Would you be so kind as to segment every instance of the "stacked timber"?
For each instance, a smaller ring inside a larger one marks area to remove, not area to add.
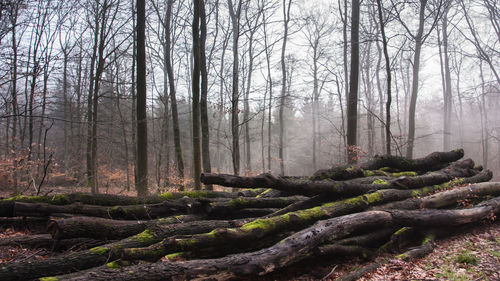
[[[19,196],[0,200],[0,224],[4,226],[18,222],[17,227],[23,226],[29,228],[43,224],[47,225],[46,232],[26,237],[0,240],[0,245],[21,245],[25,247],[49,247],[62,253],[46,259],[11,262],[0,265],[0,280],[188,280],[192,279],[213,280],[243,279],[267,274],[306,259],[321,258],[325,256],[357,256],[369,259],[388,253],[397,254],[397,258],[408,259],[422,256],[432,251],[434,240],[453,233],[458,226],[472,225],[484,220],[494,220],[500,209],[500,183],[489,182],[493,173],[475,165],[471,159],[460,160],[464,154],[462,149],[447,152],[435,152],[418,160],[394,156],[377,156],[364,163],[354,166],[345,165],[318,171],[309,177],[282,177],[267,173],[252,177],[218,174],[202,174],[201,181],[205,184],[239,188],[241,192],[216,192],[196,191],[162,194],[139,198],[114,195],[95,195],[80,193],[30,197]],[[361,273],[355,272],[341,280],[351,280]],[[79,250],[66,251],[76,244],[80,245]],[[459,203],[465,200],[471,203],[465,206]]]

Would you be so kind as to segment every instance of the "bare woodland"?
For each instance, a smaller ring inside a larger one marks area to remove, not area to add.
[[[0,266],[0,280],[101,280],[236,279],[264,275],[313,256],[342,255],[372,258],[394,252],[403,260],[431,252],[433,240],[453,234],[447,229],[493,219],[500,210],[498,175],[500,171],[500,115],[500,5],[497,0],[313,1],[293,0],[49,0],[33,1],[0,0],[0,197],[0,224],[40,231],[26,240],[1,240],[0,245],[41,246],[61,252],[80,244],[80,249],[32,263],[19,261]],[[421,246],[408,251],[402,244],[412,241]],[[343,280],[355,280],[357,272]]]

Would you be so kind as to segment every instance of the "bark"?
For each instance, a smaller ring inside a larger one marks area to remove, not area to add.
[[[475,175],[476,172],[472,169],[475,164],[469,159],[456,163],[439,171],[413,177],[401,177],[386,181],[382,180],[375,180],[370,184],[364,184],[356,182],[322,180],[324,181],[314,181],[303,179],[299,179],[279,177],[269,174],[263,174],[253,177],[247,177],[224,174],[202,174],[201,181],[205,183],[214,184],[238,188],[253,188],[260,187],[271,188],[288,192],[295,194],[300,194],[308,196],[323,195],[334,198],[359,195],[365,193],[381,189],[392,188],[403,189],[414,188],[438,184],[451,180],[456,177],[469,177]]]
[[[463,149],[458,149],[450,152],[435,152],[430,154],[425,157],[417,159],[407,159],[403,157],[389,155],[377,156],[374,157],[368,161],[357,166],[347,165],[341,165],[328,169],[324,169],[316,171],[311,178],[313,180],[322,180],[328,178],[334,180],[347,180],[362,177],[367,174],[376,173],[380,168],[405,171],[428,171],[437,170],[442,168],[449,163],[456,161],[463,157]],[[377,172],[381,175],[385,175],[383,173]]]
[[[161,241],[162,238],[174,235],[182,235],[206,232],[218,227],[231,227],[240,224],[240,221],[202,221],[198,222],[181,223],[170,225],[166,225],[160,228],[149,228],[138,234],[122,240],[97,247],[84,251],[66,253],[58,256],[42,260],[10,263],[0,268],[0,280],[27,280],[46,276],[62,274],[73,272],[102,265],[120,258],[124,248],[130,248],[143,247]]]
[[[234,174],[238,175],[240,171],[240,159],[239,136],[239,116],[238,118],[239,111],[238,107],[239,99],[239,64],[238,47],[240,32],[240,21],[239,23],[241,12],[242,0],[239,0],[235,10],[233,6],[233,0],[228,0],[229,14],[231,19],[233,40],[233,56],[232,79],[231,108],[231,122],[232,144],[232,161]]]
[[[353,245],[347,245],[329,244],[327,245],[323,245],[318,247],[315,254],[326,256],[356,256],[360,257],[364,259],[371,259],[377,255],[376,251],[372,249],[362,247]]]
[[[347,145],[348,159],[349,163],[356,163],[358,155],[356,151],[357,141],[358,96],[359,78],[359,32],[360,10],[360,0],[355,0],[352,2],[351,17],[351,65],[349,81],[349,90],[347,106]]]
[[[15,230],[21,230],[28,231],[32,233],[43,233],[43,234],[47,233],[47,228],[48,218],[34,218],[30,217],[26,218],[26,217],[21,218],[15,217],[17,218],[8,217],[6,218],[1,216],[0,221],[0,226],[2,229],[11,228]]]
[[[196,215],[181,215],[177,216],[173,216],[156,220],[142,221],[122,221],[91,217],[74,217],[66,219],[54,220],[49,221],[47,229],[54,239],[65,239],[83,237],[93,238],[103,240],[116,240],[126,238],[141,232],[148,228],[155,227],[160,227],[164,225],[173,224],[181,222],[190,222],[204,219],[204,216]]]
[[[200,30],[199,32],[200,24],[200,18],[201,6],[204,3],[200,0],[193,0],[192,41],[193,64],[192,79],[192,116],[193,120],[192,124],[193,132],[193,136],[192,140],[193,146],[193,170],[194,186],[195,190],[201,190],[201,184],[198,176],[201,174],[201,139],[200,132],[201,134],[200,113],[200,91],[201,59],[201,54],[202,52],[201,47]]]
[[[306,198],[298,196],[293,197],[261,198],[239,198],[227,201],[215,202],[211,203],[206,206],[206,210],[209,215],[213,215],[217,216],[219,214],[230,213],[239,210],[247,208],[283,208],[294,203],[299,202]]]
[[[148,195],[148,149],[147,120],[146,101],[147,97],[146,86],[146,49],[145,45],[146,39],[145,33],[146,21],[146,0],[136,0],[137,18],[137,24],[136,28],[137,38],[137,54],[136,58],[137,64],[137,117],[136,121],[137,131],[137,168],[136,188],[138,196],[144,196]]]
[[[202,150],[203,172],[211,172],[210,150],[209,131],[208,102],[208,68],[206,55],[205,51],[206,47],[207,29],[207,21],[206,16],[205,5],[204,1],[200,1],[200,40],[201,48],[200,46],[201,64],[200,66],[201,70],[201,92],[200,103],[201,123],[202,145]],[[212,186],[205,186],[205,189],[212,190]],[[208,63],[210,63],[210,59]]]
[[[88,238],[78,238],[59,240],[54,240],[50,234],[39,234],[35,235],[29,235],[17,236],[9,238],[4,238],[0,240],[0,246],[17,246],[23,248],[31,248],[29,249],[44,248],[51,249],[55,251],[69,250],[70,249],[75,250],[79,250],[86,249],[94,247],[99,246],[106,243],[105,241]]]
[[[177,170],[180,178],[184,178],[184,162],[182,152],[180,129],[178,117],[178,113],[176,96],[176,92],[174,76],[171,58],[171,50],[172,46],[170,25],[172,12],[172,8],[174,0],[169,0],[167,3],[167,15],[165,24],[166,42],[166,48],[165,57],[169,83],[169,87],[171,102],[172,118],[175,150]]]
[[[385,204],[374,208],[379,210],[388,209],[405,209],[428,208],[441,208],[455,204],[460,200],[494,195],[492,196],[500,195],[500,187],[498,183],[488,183],[484,182],[471,185],[468,185],[451,190],[434,194],[434,195],[422,198],[413,198],[402,201]],[[477,180],[476,182],[488,181],[491,177],[491,175],[487,173],[483,173],[484,177],[483,180]],[[467,183],[467,178],[458,182],[462,184]]]
[[[143,231],[149,226],[143,221],[122,221],[89,217],[75,217],[73,218],[58,220],[51,220],[47,227],[53,238],[58,240],[63,239],[81,237],[87,237],[105,240],[111,240],[122,239],[134,235]]]
[[[319,220],[335,217],[362,211],[371,206],[418,196],[427,195],[432,192],[449,187],[449,183],[432,186],[414,190],[408,190],[386,189],[363,195],[357,197],[324,204],[313,208],[296,211],[277,216],[258,219],[254,221],[235,229],[224,229],[216,230],[210,233],[201,234],[182,238],[174,238],[168,239],[141,251],[147,254],[150,259],[153,255],[158,259],[169,253],[184,251],[190,251],[201,248],[212,247],[216,247],[230,243],[237,243],[237,241],[256,241],[270,235],[287,231],[297,230],[309,225]],[[138,250],[128,250],[128,253],[133,252]]]
[[[375,157],[371,160],[360,165],[361,168],[369,170],[375,170],[384,167],[388,167],[405,171],[430,171],[440,169],[445,165],[451,162],[456,161],[463,157],[464,153],[463,149],[457,149],[449,152],[434,152],[422,158],[412,159],[402,157],[387,155]]]
[[[309,252],[319,245],[332,237],[339,239],[357,231],[397,225],[426,227],[443,226],[454,226],[477,221],[488,217],[493,212],[497,214],[500,210],[500,198],[493,198],[474,208],[462,210],[433,210],[401,211],[397,210],[389,211],[372,211],[338,217],[320,222],[311,227],[296,233],[268,248],[253,252],[232,255],[217,259],[194,260],[185,262],[144,264],[125,268],[120,270],[102,270],[88,273],[68,280],[171,280],[175,278],[192,279],[197,277],[212,278],[219,280],[226,280],[237,277],[244,277],[250,275],[262,275],[295,263],[307,257]]]
[[[75,203],[67,205],[53,205],[45,203],[27,203],[15,202],[13,216],[33,216],[37,217],[49,216],[53,214],[75,214],[105,218],[116,219],[128,219],[132,220],[157,218],[176,214],[199,213],[202,208],[203,203],[195,199],[183,198],[184,199],[170,200],[158,204],[142,205],[131,205],[107,207]]]

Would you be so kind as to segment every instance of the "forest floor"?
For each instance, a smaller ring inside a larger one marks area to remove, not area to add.
[[[500,280],[500,223],[497,219],[495,223],[486,222],[467,231],[436,242],[434,251],[425,257],[407,262],[396,259],[385,258],[386,262],[377,269],[365,275],[361,280],[428,280],[449,280],[453,281],[478,280]],[[319,261],[314,259],[307,260],[268,275],[259,277],[254,280],[334,280],[341,275],[364,266],[368,262],[358,259],[345,259],[341,260],[332,258]],[[27,249],[16,247],[0,247],[0,264],[11,261],[22,261],[32,259],[44,259],[58,254],[46,249]],[[0,230],[0,239],[23,235],[30,235],[29,232],[19,231],[10,228]]]

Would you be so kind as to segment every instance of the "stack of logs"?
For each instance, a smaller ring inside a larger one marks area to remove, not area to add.
[[[432,251],[434,240],[452,233],[457,227],[494,219],[500,208],[500,183],[487,182],[492,178],[492,173],[475,165],[471,159],[460,160],[464,154],[462,149],[447,152],[435,152],[425,157],[413,160],[395,156],[377,156],[362,164],[351,166],[341,166],[319,171],[309,177],[280,177],[267,174],[250,177],[220,174],[202,174],[202,183],[242,189],[238,192],[197,191],[161,194],[139,198],[114,195],[78,193],[30,197],[19,196],[0,200],[0,226],[27,227],[42,234],[0,240],[0,246],[16,244],[25,247],[47,247],[63,253],[41,260],[25,260],[0,264],[0,280],[140,280],[183,280],[187,279],[218,280],[251,278],[281,269],[305,259],[314,259],[326,256],[357,256],[368,259],[389,253],[397,253],[397,258],[408,259],[422,256]],[[342,280],[350,280],[361,274],[362,270],[344,276]]]

